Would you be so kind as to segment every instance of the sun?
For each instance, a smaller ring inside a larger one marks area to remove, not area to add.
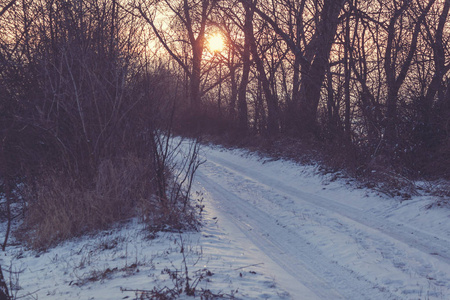
[[[225,45],[223,35],[219,33],[215,33],[208,38],[208,49],[212,52],[220,52],[224,49]]]

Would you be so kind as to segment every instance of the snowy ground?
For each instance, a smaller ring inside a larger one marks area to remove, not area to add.
[[[207,160],[198,170],[194,188],[194,197],[206,206],[203,214],[204,226],[198,233],[161,233],[156,239],[149,239],[136,221],[120,225],[117,229],[65,243],[47,252],[37,255],[18,246],[10,246],[0,258],[3,268],[12,267],[11,280],[21,287],[16,296],[26,299],[130,299],[137,297],[135,290],[170,289],[177,285],[176,281],[186,277],[185,261],[192,284],[196,285],[197,295],[207,290],[214,294],[241,299],[450,299],[450,210],[446,208],[426,208],[435,200],[428,196],[416,196],[407,201],[378,196],[367,190],[357,189],[343,180],[334,180],[333,176],[317,176],[313,166],[300,166],[287,161],[263,159],[239,150],[230,151],[217,147],[204,147],[201,153]]]

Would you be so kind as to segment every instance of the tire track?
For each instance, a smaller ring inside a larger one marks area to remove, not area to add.
[[[431,255],[442,262],[450,265],[450,242],[437,236],[432,236],[428,234],[403,225],[404,224],[395,223],[386,219],[380,220],[369,213],[342,204],[326,198],[301,191],[278,180],[245,168],[208,153],[208,161],[216,165],[238,174],[243,177],[278,191],[280,194],[284,194],[337,214],[356,222],[364,226],[377,231],[420,251],[428,255]]]
[[[198,171],[197,178],[218,206],[233,220],[235,225],[261,250],[288,273],[322,299],[394,299],[393,295],[376,289],[375,284],[369,282],[363,278],[359,278],[356,273],[337,264],[323,255],[311,244],[300,235],[291,230],[278,226],[275,219],[269,214],[256,207],[233,192],[226,189],[218,182],[209,178],[202,171]],[[286,236],[291,237],[286,240]]]

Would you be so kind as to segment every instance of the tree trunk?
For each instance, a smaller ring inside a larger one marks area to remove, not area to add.
[[[389,146],[394,146],[397,138],[396,130],[397,120],[397,107],[398,93],[398,89],[395,85],[389,87],[388,91],[388,95],[386,103],[386,117],[385,138]]]
[[[251,40],[253,37],[253,10],[247,4],[243,4],[245,11],[245,21],[243,29],[244,33],[244,48],[242,56],[243,67],[242,76],[238,91],[238,129],[243,133],[247,132],[248,126],[248,112],[246,96],[247,91],[247,87],[249,80],[249,76],[251,63],[250,58],[251,44]]]
[[[301,69],[302,77],[299,95],[300,99],[298,103],[297,111],[299,116],[299,120],[297,129],[300,134],[310,133],[317,134],[318,129],[317,122],[317,111],[321,93],[322,84],[324,80],[328,64],[328,61],[334,39],[337,29],[340,13],[346,0],[334,1],[336,0],[325,0],[321,14],[321,19],[317,27],[317,31],[314,38],[308,45],[306,50],[307,56],[315,57],[311,63],[307,60],[303,60]],[[313,53],[311,56],[309,53]]]
[[[231,91],[231,93],[228,111],[229,117],[233,122],[236,118],[236,105],[238,94],[238,87],[236,75],[236,66],[232,64],[234,64],[234,51],[231,55],[229,52],[229,56],[231,56],[231,58],[229,62],[228,67],[230,71]]]
[[[203,42],[197,40],[192,46],[193,56],[192,69],[190,81],[190,104],[194,114],[199,114],[201,106],[200,92],[201,74],[201,67],[203,47]]]
[[[350,57],[349,53],[351,48],[350,45],[350,17],[348,16],[345,23],[345,35],[344,58],[344,75],[345,79],[344,86],[345,113],[345,121],[344,125],[345,133],[345,138],[346,142],[351,142],[351,114],[350,116],[351,108],[350,82],[351,78],[351,70],[349,62]]]
[[[257,68],[258,76],[260,80],[267,105],[267,133],[270,135],[277,134],[279,130],[278,115],[278,107],[276,97],[272,92],[270,88],[270,82],[267,77],[262,59],[259,55],[256,42],[253,35],[251,37],[251,51]]]

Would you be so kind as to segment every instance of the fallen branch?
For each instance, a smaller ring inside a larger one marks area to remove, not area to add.
[[[255,264],[247,265],[245,266],[234,269],[234,270],[238,270],[243,269],[249,267],[261,265],[265,264],[263,263],[257,263]]]
[[[12,299],[10,298],[8,288],[2,272],[1,265],[0,266],[0,300],[8,300]]]

